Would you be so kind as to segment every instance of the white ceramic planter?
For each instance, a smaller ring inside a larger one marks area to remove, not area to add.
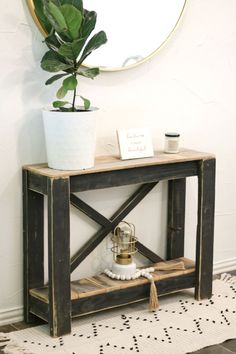
[[[48,165],[50,168],[62,170],[77,170],[90,168],[94,166],[94,162],[96,138],[96,114],[97,108],[92,108],[90,111],[70,112],[53,111],[45,109],[43,111],[43,117]]]

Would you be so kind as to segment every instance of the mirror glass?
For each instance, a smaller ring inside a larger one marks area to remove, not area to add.
[[[143,2],[135,0],[83,0],[84,8],[96,11],[98,15],[97,22],[94,32],[95,33],[103,29],[106,33],[108,38],[108,42],[89,56],[85,62],[86,66],[99,66],[101,70],[107,71],[127,69],[143,62],[156,53],[160,47],[164,44],[171,34],[179,21],[184,9],[187,0],[147,0]],[[28,4],[32,7],[33,1],[28,0]],[[38,26],[37,19],[34,18]],[[31,14],[33,12],[31,7]]]
[[[147,0],[143,2],[135,0],[84,0],[84,7],[90,10],[96,11],[98,15],[97,19],[96,32],[103,29],[106,33],[108,38],[108,42],[98,50],[93,52],[87,60],[86,64],[90,66],[98,65],[102,69],[106,70],[117,69],[123,69],[137,64],[152,56],[167,39],[170,35],[179,21],[185,5],[186,0]]]

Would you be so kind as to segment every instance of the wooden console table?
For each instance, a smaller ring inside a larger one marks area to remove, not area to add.
[[[24,317],[26,322],[31,322],[39,318],[49,322],[51,335],[57,337],[71,332],[71,318],[76,316],[141,300],[149,296],[149,285],[147,280],[142,278],[137,280],[127,281],[119,281],[110,279],[104,275],[97,275],[71,283],[70,275],[80,264],[117,225],[153,188],[160,180],[168,180],[167,260],[181,258],[185,264],[185,271],[155,272],[155,280],[158,284],[158,291],[160,295],[187,288],[195,287],[195,299],[211,298],[212,291],[213,243],[215,186],[215,157],[210,154],[188,150],[184,150],[177,154],[165,154],[159,151],[151,158],[121,161],[118,157],[110,156],[98,158],[94,167],[88,170],[74,171],[59,171],[48,168],[46,164],[30,165],[23,167],[23,197],[24,265]],[[138,184],[137,189],[109,220],[74,194],[83,191],[120,186]],[[184,233],[186,177],[197,176],[198,180],[198,223],[196,241],[196,257],[195,264],[191,261],[184,258]],[[100,225],[99,229],[81,248],[70,260],[70,203]],[[44,196],[47,196],[48,217],[48,285],[44,280]],[[137,246],[140,253],[147,257],[153,264],[163,260],[139,241]]]

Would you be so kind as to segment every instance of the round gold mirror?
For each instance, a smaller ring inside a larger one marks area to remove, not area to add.
[[[88,66],[99,66],[101,70],[107,71],[122,70],[135,66],[147,60],[157,53],[173,32],[177,25],[183,13],[187,0],[147,0],[141,3],[140,1],[134,0],[83,0],[84,8],[96,11],[98,15],[95,31],[103,30],[107,33],[108,40],[107,44],[99,50],[92,53],[85,63]],[[27,0],[28,6],[31,14],[41,33],[45,36],[47,35],[39,21],[36,15],[34,5],[38,0]]]

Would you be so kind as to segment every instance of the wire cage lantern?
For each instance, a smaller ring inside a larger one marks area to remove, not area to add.
[[[112,269],[114,273],[119,274],[133,274],[136,270],[136,265],[133,261],[133,256],[137,251],[136,245],[137,239],[135,235],[135,226],[131,223],[125,221],[121,221],[115,229],[111,238],[113,245],[111,249],[113,253],[113,258],[114,260]]]

